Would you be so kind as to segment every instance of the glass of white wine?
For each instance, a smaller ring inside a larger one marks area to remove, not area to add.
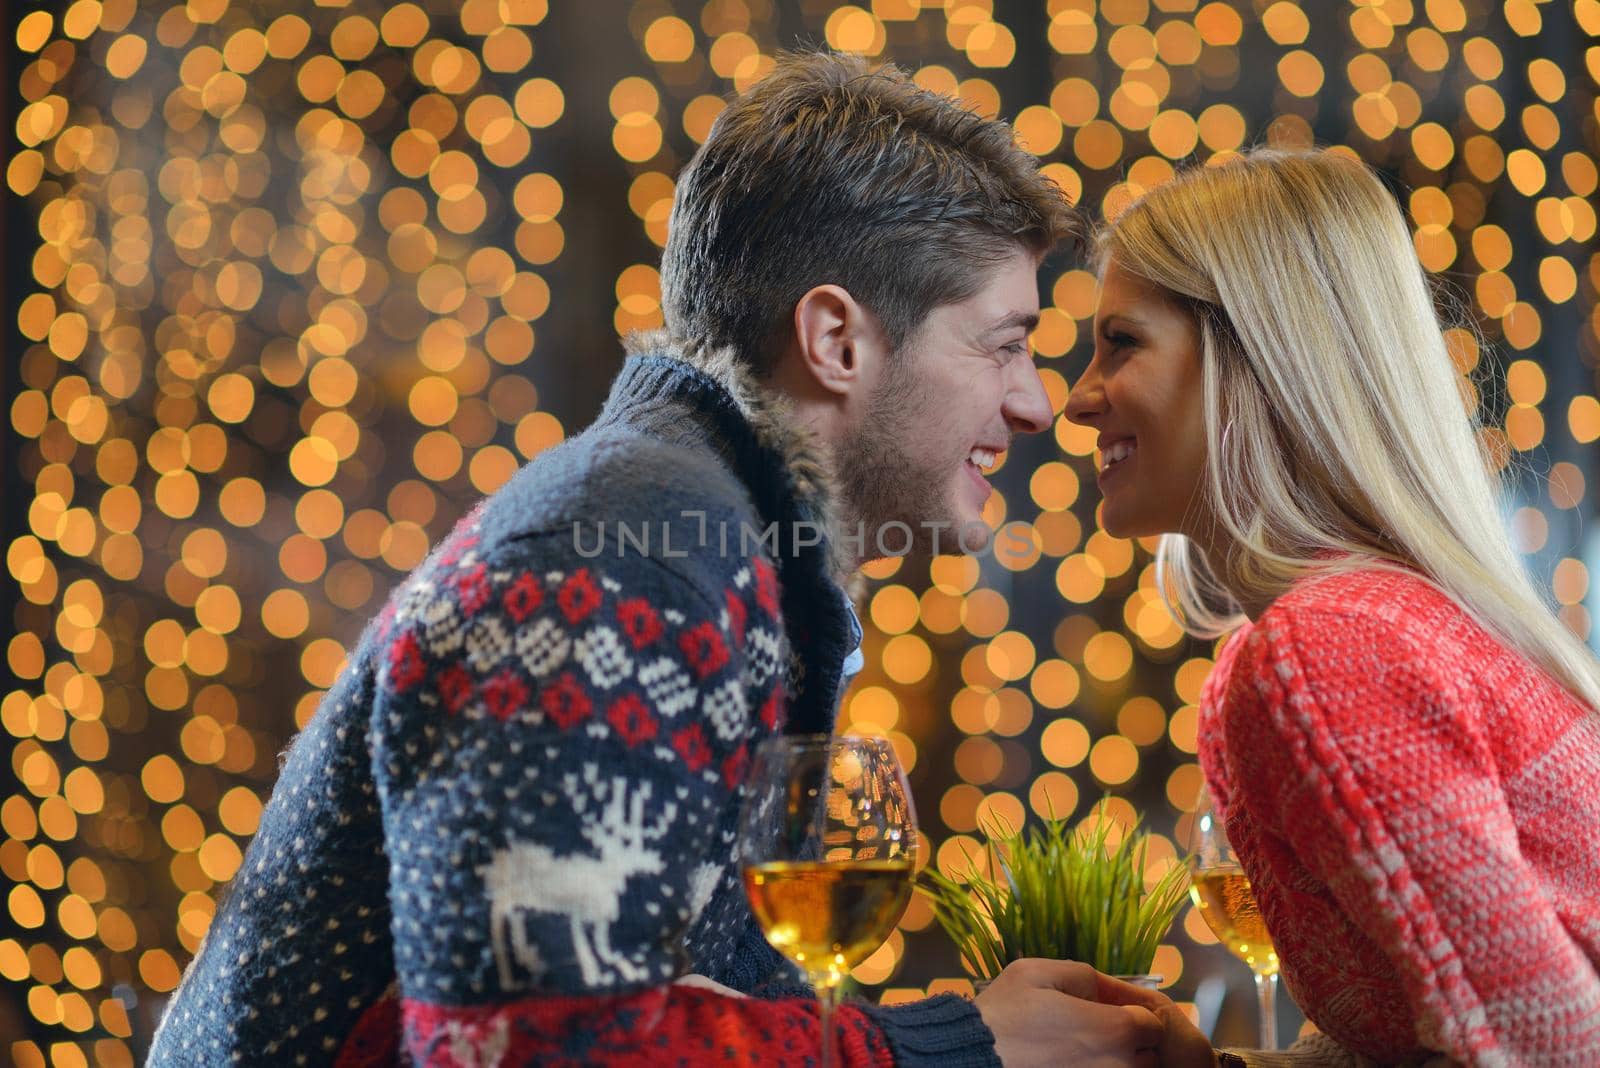
[[[1227,840],[1222,821],[1217,816],[1208,790],[1202,788],[1190,838],[1191,897],[1210,929],[1229,951],[1250,967],[1254,975],[1259,1005],[1259,1045],[1264,1051],[1277,1049],[1275,998],[1280,963],[1248,879]]]
[[[904,774],[891,744],[883,738],[801,735],[772,738],[759,745],[751,768],[736,849],[752,911],[770,944],[805,971],[816,991],[820,1008],[822,1067],[836,1064],[831,1015],[842,979],[882,944],[902,915],[910,898],[917,837],[914,810]]]

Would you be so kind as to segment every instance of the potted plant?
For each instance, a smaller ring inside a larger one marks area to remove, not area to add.
[[[1110,841],[1112,825],[1101,802],[1096,818],[1072,833],[1064,820],[1051,819],[1025,833],[996,818],[983,828],[990,875],[973,862],[963,882],[927,867],[917,885],[929,899],[938,923],[957,945],[965,965],[981,986],[996,977],[1008,962],[1026,957],[1081,960],[1108,974],[1155,987],[1160,978],[1149,975],[1157,946],[1170,927],[1186,895],[1189,879],[1185,866],[1176,863],[1147,888],[1145,870],[1150,836],[1133,825],[1114,846]]]

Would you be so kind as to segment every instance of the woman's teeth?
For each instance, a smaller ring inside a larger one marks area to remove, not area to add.
[[[1102,459],[1101,470],[1104,471],[1128,458],[1136,450],[1136,442],[1132,439],[1127,439],[1111,444],[1102,453]]]
[[[979,448],[973,448],[970,452],[967,461],[985,472],[996,464],[997,454],[991,451]]]

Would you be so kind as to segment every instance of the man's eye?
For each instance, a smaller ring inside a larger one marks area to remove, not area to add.
[[[1014,355],[1022,355],[1026,353],[1028,347],[1026,341],[1019,341],[1003,346],[1002,351]]]

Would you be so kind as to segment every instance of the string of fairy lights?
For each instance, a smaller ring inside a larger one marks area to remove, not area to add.
[[[1289,0],[1057,0],[1008,8],[988,0],[873,0],[869,3],[649,0],[590,6],[531,0],[328,0],[297,6],[223,0],[75,0],[15,16],[17,118],[5,182],[37,228],[10,251],[23,284],[5,401],[26,513],[7,517],[6,572],[20,593],[7,634],[0,720],[11,739],[10,786],[0,800],[0,864],[9,884],[0,968],[19,1036],[6,1053],[20,1066],[133,1065],[254,831],[283,747],[335,678],[361,623],[463,509],[589,417],[547,406],[553,383],[614,369],[570,363],[541,336],[556,289],[569,312],[620,332],[660,323],[658,270],[676,174],[733,92],[751,86],[797,38],[900,63],[924,86],[1010,120],[1056,181],[1091,213],[1114,214],[1187,161],[1219,163],[1246,144],[1337,144],[1386,170],[1412,223],[1419,258],[1476,323],[1448,337],[1495,458],[1516,476],[1507,520],[1566,623],[1588,638],[1597,599],[1578,533],[1596,511],[1600,255],[1595,255],[1600,1],[1363,0],[1302,6]],[[1119,819],[1142,814],[1157,833],[1156,865],[1175,858],[1197,790],[1196,705],[1214,650],[1183,636],[1155,595],[1151,545],[1110,538],[1095,522],[1090,435],[1057,417],[1053,433],[1016,447],[986,512],[1002,548],[990,559],[939,558],[924,575],[890,561],[870,567],[865,671],[845,701],[844,724],[893,738],[914,779],[930,861],[954,871],[985,818],[1085,813],[1108,790]],[[1052,266],[1034,348],[1057,414],[1088,345],[1096,282],[1079,264]],[[925,906],[914,902],[892,939],[856,972],[870,994],[894,1000],[948,987],[959,970]],[[1230,967],[1197,917],[1185,915],[1153,967],[1181,997],[1198,973]],[[599,204],[619,268],[574,254],[563,218],[612,185],[626,202]],[[581,69],[561,50],[577,26],[608,36],[607,62]]]

